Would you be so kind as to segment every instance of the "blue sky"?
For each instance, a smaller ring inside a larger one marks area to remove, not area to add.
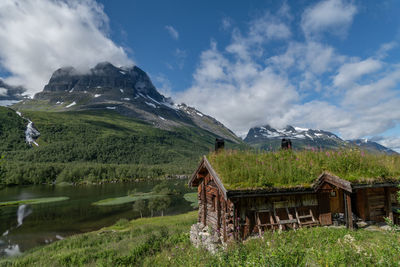
[[[158,89],[178,102],[182,101],[216,118],[240,135],[244,135],[250,127],[269,124],[278,128],[290,124],[302,127],[318,128],[332,131],[345,138],[358,138],[367,137],[400,151],[400,16],[400,2],[395,0],[375,1],[326,0],[322,1],[131,1],[93,0],[77,1],[29,0],[4,0],[0,5],[0,77],[13,84],[23,84],[31,94],[40,91],[49,78],[53,70],[64,65],[73,65],[83,70],[93,66],[96,62],[106,60],[118,65],[136,64],[148,73]]]

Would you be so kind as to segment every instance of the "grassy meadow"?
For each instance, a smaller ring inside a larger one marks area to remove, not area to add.
[[[294,231],[274,232],[266,232],[262,239],[258,238],[250,239],[241,244],[230,244],[226,250],[213,255],[203,249],[198,249],[192,246],[189,239],[189,232],[190,226],[197,221],[197,210],[181,215],[138,219],[131,221],[122,219],[113,226],[96,231],[67,238],[43,247],[39,247],[14,258],[0,259],[0,266],[328,266],[349,265],[364,266],[368,265],[389,266],[400,266],[400,233],[387,231],[352,230],[323,227],[318,227]]]
[[[322,172],[327,171],[344,179],[352,182],[361,183],[369,183],[391,181],[400,181],[400,155],[369,154],[363,151],[349,150],[327,151],[313,150],[293,151],[283,150],[275,152],[261,152],[228,150],[217,153],[210,153],[207,158],[222,180],[227,189],[270,188],[275,187],[279,188],[292,187],[310,187]]]

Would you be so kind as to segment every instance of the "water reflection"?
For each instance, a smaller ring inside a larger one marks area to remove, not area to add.
[[[133,202],[115,206],[96,206],[91,203],[104,199],[126,196],[132,190],[139,192],[150,192],[157,183],[145,182],[135,183],[107,184],[100,185],[59,187],[55,186],[32,186],[10,187],[0,190],[0,202],[25,199],[27,195],[30,198],[69,197],[69,200],[57,202],[32,205],[8,206],[0,207],[0,233],[4,233],[0,238],[0,256],[6,256],[17,255],[22,252],[39,245],[44,245],[56,241],[73,234],[96,230],[114,223],[122,218],[131,219],[140,217],[140,213],[133,210]],[[180,196],[174,196],[173,204],[162,211],[165,215],[178,214],[192,210],[189,203]],[[179,180],[170,180],[171,188],[184,185],[187,181]],[[150,216],[150,210],[143,212],[142,216]],[[161,211],[154,214],[161,215]]]

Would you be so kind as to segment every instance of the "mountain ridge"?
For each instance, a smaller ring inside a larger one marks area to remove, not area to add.
[[[372,141],[365,142],[360,139],[352,140],[344,140],[332,132],[318,129],[312,129],[296,127],[288,125],[282,129],[277,129],[273,128],[269,125],[257,127],[251,128],[244,139],[245,142],[257,148],[267,150],[275,150],[280,148],[280,143],[282,138],[288,138],[292,140],[294,149],[302,149],[304,148],[309,149],[313,148],[332,149],[336,149],[350,147],[356,147],[374,153],[398,154],[397,152]]]
[[[17,110],[62,111],[97,110],[114,110],[122,115],[138,118],[149,123],[158,128],[169,130],[182,126],[199,127],[214,134],[237,144],[242,143],[240,138],[214,118],[184,104],[176,104],[170,99],[159,93],[147,74],[137,66],[127,67],[117,67],[108,62],[101,62],[87,72],[80,72],[72,67],[64,67],[55,71],[42,91],[36,94],[32,100],[25,100],[12,106]]]

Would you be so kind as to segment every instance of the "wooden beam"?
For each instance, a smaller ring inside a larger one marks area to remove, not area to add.
[[[352,213],[351,200],[351,196],[349,192],[344,191],[345,202],[345,206],[346,224],[347,228],[352,229],[353,229],[353,222]]]
[[[206,223],[207,209],[207,204],[206,189],[205,180],[203,180],[202,185],[203,202],[203,224],[205,227]]]
[[[385,203],[386,217],[388,217],[393,223],[393,215],[391,199],[391,192],[390,188],[386,187],[384,188],[385,194]]]
[[[223,195],[225,200],[227,200],[227,191],[223,185],[223,184],[219,177],[207,159],[205,155],[203,158],[204,165],[208,170],[212,177],[213,177],[214,181],[218,187],[221,191]]]

